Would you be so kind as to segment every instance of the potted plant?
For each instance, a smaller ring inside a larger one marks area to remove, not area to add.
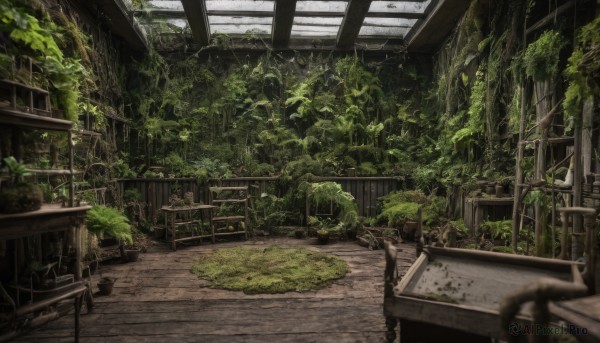
[[[96,235],[100,239],[108,236],[117,240],[121,245],[120,249],[123,257],[125,255],[122,243],[133,243],[131,228],[127,217],[122,213],[116,209],[104,206],[105,205],[95,205],[87,212],[87,226],[88,230]]]
[[[356,229],[360,226],[360,222],[358,214],[358,208],[354,198],[350,193],[343,191],[342,187],[339,183],[331,182],[327,182],[309,183],[305,182],[299,187],[306,192],[307,198],[307,203],[314,202],[317,207],[321,204],[331,204],[333,210],[332,217],[321,220],[315,217],[308,217],[308,226],[318,227],[317,236],[321,242],[326,243],[332,233],[338,233],[343,232],[349,237],[355,237]],[[332,222],[338,223],[334,226]]]
[[[40,209],[43,201],[43,192],[37,185],[30,183],[24,182],[24,177],[30,175],[24,165],[18,162],[13,156],[4,158],[4,162],[8,170],[10,177],[8,184],[3,187],[0,193],[0,213],[18,213],[32,211]]]
[[[104,295],[110,295],[112,292],[115,281],[116,283],[116,278],[107,277],[103,277],[98,281],[97,285],[99,289],[99,294]]]
[[[321,244],[327,244],[329,241],[332,235],[339,234],[343,223],[340,223],[336,225],[331,224],[332,220],[333,219],[329,218],[320,219],[316,217],[311,216],[309,219],[309,226],[317,228],[316,233],[317,240]]]

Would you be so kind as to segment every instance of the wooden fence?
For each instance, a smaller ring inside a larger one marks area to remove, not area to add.
[[[192,178],[144,179],[123,179],[118,181],[118,186],[121,194],[130,189],[137,189],[141,194],[141,201],[147,204],[147,214],[149,218],[154,218],[161,206],[168,204],[170,195],[175,191],[179,193],[194,192],[195,202],[208,203],[208,186],[248,186],[252,197],[256,197],[272,188],[279,179],[275,177],[240,177],[210,181],[208,185],[200,185]],[[398,178],[390,177],[317,177],[315,182],[333,181],[341,184],[343,189],[354,196],[358,205],[360,215],[368,217],[376,216],[377,199],[401,188],[401,182]]]

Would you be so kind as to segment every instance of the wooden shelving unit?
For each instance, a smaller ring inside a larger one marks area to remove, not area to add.
[[[78,172],[73,169],[72,121],[53,117],[48,91],[16,82],[0,79],[0,124],[11,130],[13,138],[12,154],[20,161],[23,157],[18,145],[22,144],[22,131],[28,129],[64,132],[68,137],[68,165],[66,169],[28,170],[33,175],[66,176],[68,185],[69,195],[67,208],[57,204],[44,204],[39,210],[12,214],[0,214],[0,241],[6,249],[11,265],[0,281],[0,324],[0,341],[8,340],[27,330],[60,317],[59,307],[67,300],[72,300],[74,305],[75,341],[79,339],[79,318],[82,299],[89,290],[89,283],[82,278],[82,260],[83,234],[86,229],[86,216],[89,206],[74,206],[74,196],[73,177]],[[47,267],[46,283],[33,283],[34,273],[23,275],[24,267],[32,262]],[[22,281],[28,278],[30,282],[26,284]],[[52,243],[53,238],[58,240]]]
[[[241,187],[209,187],[209,201],[215,208],[216,214],[212,217],[211,224],[212,239],[214,244],[217,236],[222,236],[243,235],[246,240],[248,237],[248,227],[249,223],[248,206],[248,201],[249,195],[247,186]],[[217,227],[220,225],[224,225],[224,227]]]
[[[176,250],[177,242],[182,242],[196,240],[200,241],[204,238],[210,238],[214,235],[202,234],[200,225],[204,219],[207,219],[209,226],[212,226],[212,210],[216,207],[211,205],[195,204],[190,205],[176,206],[177,207],[167,206],[161,207],[161,211],[165,213],[165,238],[168,242],[170,237],[172,250]],[[182,231],[182,227],[189,228],[185,231],[189,234],[184,237],[178,237],[178,231]],[[209,214],[207,218],[201,217],[204,210]],[[199,217],[203,219],[202,220],[197,218]]]

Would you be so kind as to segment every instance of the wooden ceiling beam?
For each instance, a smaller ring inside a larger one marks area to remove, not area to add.
[[[277,48],[287,47],[289,43],[296,7],[296,0],[276,0],[272,28],[272,38],[273,46]]]
[[[207,16],[221,16],[244,17],[273,17],[273,12],[269,11],[234,11],[212,10],[207,10]],[[420,19],[425,17],[424,13],[406,12],[368,12],[365,17],[374,18],[412,19]],[[153,16],[179,19],[186,17],[184,11],[178,10],[155,9],[153,10],[139,10],[135,11],[135,15],[146,16]],[[343,12],[327,12],[323,11],[319,12],[315,11],[295,11],[295,17],[342,17],[346,14]]]
[[[342,49],[347,48],[351,48],[354,44],[358,36],[364,20],[369,10],[371,4],[371,0],[349,0],[343,20],[337,35],[336,44],[337,47]]]
[[[185,16],[186,16],[195,41],[202,46],[210,45],[210,31],[205,2],[204,0],[181,0],[184,10]]]
[[[429,14],[424,18],[418,21],[405,37],[409,52],[422,53],[431,53],[438,49],[440,45],[453,29],[458,21],[465,13],[471,2],[470,0],[432,0],[425,12]]]
[[[98,0],[94,1],[80,0],[76,0],[74,3],[88,9],[90,13],[103,13],[105,17],[110,18],[108,25],[109,29],[116,35],[124,39],[133,50],[142,51],[147,51],[149,47],[145,31],[135,18],[131,17],[126,6],[122,0]]]

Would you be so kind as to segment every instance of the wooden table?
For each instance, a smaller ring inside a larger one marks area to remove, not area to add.
[[[394,250],[386,251],[386,267],[384,309],[390,336],[395,336],[396,318],[400,324],[401,341],[436,342],[489,342],[490,338],[505,339],[505,328],[500,325],[500,305],[505,298],[514,291],[543,277],[572,282],[580,276],[579,269],[584,266],[575,262],[481,251],[446,248],[427,247],[401,280],[397,280]],[[522,325],[532,325],[532,303],[526,303],[514,321]]]
[[[17,252],[15,251],[14,283],[16,295],[14,312],[9,313],[0,313],[0,319],[5,320],[14,320],[28,314],[45,310],[50,306],[67,299],[74,299],[75,342],[79,342],[80,322],[80,312],[82,299],[89,286],[82,278],[82,270],[81,266],[82,256],[81,249],[83,245],[82,231],[86,230],[86,214],[91,206],[65,207],[44,204],[39,210],[21,213],[0,215],[0,240],[17,240],[25,237],[55,232],[70,232],[71,240],[70,244],[75,248],[74,283],[58,289],[54,293],[49,290],[49,295],[43,299],[34,301],[32,288],[31,300],[27,305],[19,302],[20,293],[18,269]],[[8,332],[0,332],[0,341],[9,340],[19,334],[22,328],[15,327]],[[39,324],[52,319],[58,318],[58,311],[39,314]]]
[[[186,241],[212,237],[212,234],[202,235],[196,235],[192,234],[191,236],[181,238],[177,238],[176,234],[176,230],[178,226],[197,223],[197,221],[193,219],[193,215],[197,212],[201,212],[203,210],[207,210],[209,227],[212,225],[212,210],[216,208],[216,206],[199,204],[193,204],[175,207],[169,206],[163,206],[159,209],[166,213],[165,222],[165,226],[166,230],[165,237],[168,240],[169,231],[171,234],[171,241],[172,249],[176,251],[176,243]],[[178,221],[177,216],[179,214],[183,215],[184,219]]]
[[[549,304],[550,313],[558,318],[567,322],[567,330],[581,342],[600,342],[600,295],[585,297],[566,301],[554,302]]]

